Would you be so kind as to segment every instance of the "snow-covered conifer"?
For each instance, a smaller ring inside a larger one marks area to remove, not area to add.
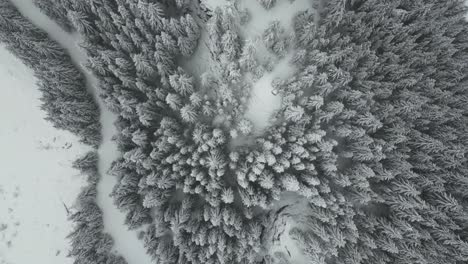
[[[247,135],[251,133],[253,128],[251,121],[244,119],[238,123],[238,130],[245,135]]]

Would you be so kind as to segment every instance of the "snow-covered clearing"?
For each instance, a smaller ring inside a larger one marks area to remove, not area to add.
[[[275,78],[284,79],[293,74],[295,70],[289,63],[292,54],[288,54],[285,58],[280,61],[271,72],[264,75],[253,85],[251,92],[250,98],[245,116],[252,122],[257,132],[261,132],[265,128],[269,126],[273,113],[279,109],[282,101],[280,94],[274,95],[273,90],[272,83]]]
[[[212,60],[210,52],[208,46],[209,40],[208,33],[206,28],[201,28],[201,35],[198,41],[198,46],[194,53],[188,60],[182,60],[181,62],[182,66],[190,72],[195,78],[199,82],[202,74],[209,70]],[[200,9],[200,5],[198,5],[195,0],[193,6],[194,17],[197,22],[201,25],[206,22],[208,18],[204,12],[204,10]],[[201,5],[207,6],[205,1],[201,0]],[[225,0],[218,0],[219,3],[223,3]],[[211,5],[209,9],[213,10]]]
[[[289,50],[287,54],[277,62],[275,66],[271,72],[267,73],[254,84],[253,87],[245,116],[252,121],[257,132],[261,132],[271,124],[270,120],[272,116],[281,106],[281,94],[273,95],[274,89],[272,85],[272,81],[278,78],[283,80],[293,75],[296,70],[294,66],[289,62],[295,51]],[[260,44],[258,40],[270,24],[274,21],[279,21],[281,26],[289,33],[294,32],[293,27],[293,18],[300,12],[312,9],[312,0],[296,0],[292,2],[288,0],[279,0],[271,9],[267,10],[260,5],[258,1],[248,0],[239,0],[239,10],[247,9],[250,14],[250,20],[242,29],[242,33],[246,39]],[[258,57],[262,58],[268,56],[266,49],[257,49]]]
[[[103,141],[98,150],[99,156],[99,170],[101,177],[98,187],[98,192],[97,203],[103,212],[103,216],[105,231],[109,233],[114,239],[114,250],[124,257],[129,264],[148,264],[152,263],[149,254],[148,256],[142,242],[138,240],[136,231],[129,231],[124,224],[125,218],[125,214],[119,211],[114,204],[110,194],[116,182],[115,178],[107,173],[113,161],[121,155],[118,151],[115,142],[112,141],[112,137],[117,133],[113,124],[116,119],[115,115],[108,110],[98,96],[97,85],[98,81],[81,65],[86,61],[86,56],[83,51],[79,48],[80,38],[79,34],[69,34],[62,30],[55,22],[51,20],[45,15],[33,4],[32,0],[13,0],[12,2],[19,10],[22,14],[38,27],[47,32],[51,38],[59,43],[68,53],[74,62],[85,76],[87,81],[87,89],[92,92],[99,105],[101,113],[100,119],[102,127],[102,133]]]
[[[72,168],[72,162],[91,149],[78,142],[78,138],[68,132],[55,129],[52,124],[45,121],[45,113],[40,110],[40,93],[36,85],[36,81],[31,70],[7,51],[4,47],[0,45],[0,119],[2,123],[0,130],[0,255],[0,264],[44,263],[53,264],[62,264],[73,263],[72,259],[67,258],[69,247],[65,237],[70,233],[72,223],[67,220],[67,210],[74,202],[81,189],[86,183],[86,178],[80,175],[79,171]]]
[[[276,4],[272,8],[268,10],[261,6],[257,0],[239,0],[239,10],[247,9],[250,14],[250,20],[243,30],[244,34],[249,37],[255,37],[262,33],[272,21],[276,20],[280,21],[281,25],[285,28],[287,32],[293,32],[293,19],[298,13],[312,9],[312,4],[313,0],[277,0]]]
[[[278,0],[276,4],[270,9],[266,9],[259,4],[257,0],[204,0],[203,3],[211,10],[235,3],[236,8],[241,11],[246,9],[250,15],[250,19],[246,25],[241,26],[241,34],[245,41],[249,41],[255,43],[257,58],[261,61],[265,61],[265,59],[275,57],[275,55],[269,52],[261,41],[262,34],[272,22],[278,21],[288,34],[292,34],[293,30],[293,18],[300,12],[313,9],[311,0]],[[289,62],[294,53],[294,50],[288,49],[286,55],[276,61],[272,71],[266,73],[256,82],[252,86],[250,97],[245,114],[246,118],[253,122],[256,133],[260,133],[270,125],[274,113],[280,109],[282,100],[280,94],[274,95],[274,89],[272,85],[272,81],[279,78],[283,80],[293,75],[296,70],[294,66]],[[206,34],[202,35],[200,46],[194,55],[193,63],[197,75],[201,75],[201,70],[207,70],[206,63],[210,63],[209,58],[209,52],[204,43],[207,39]],[[200,64],[205,64],[205,66],[200,66]]]

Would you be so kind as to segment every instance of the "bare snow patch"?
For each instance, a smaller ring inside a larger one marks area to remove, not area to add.
[[[211,10],[213,10],[219,7],[221,8],[227,5],[230,1],[231,0],[201,0],[200,2],[204,5]]]
[[[270,120],[275,112],[280,109],[282,101],[281,95],[276,93],[275,89],[272,84],[275,78],[284,79],[292,75],[295,71],[295,68],[288,62],[293,55],[290,54],[278,62],[272,72],[264,74],[257,82],[255,82],[251,91],[251,96],[245,113],[245,117],[250,120],[253,124],[256,132],[260,132],[267,127],[268,127],[271,122]]]

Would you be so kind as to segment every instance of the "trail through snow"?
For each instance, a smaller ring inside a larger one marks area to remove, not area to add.
[[[294,67],[288,62],[292,56],[292,52],[284,58],[280,60],[273,70],[273,71],[262,76],[258,81],[254,83],[251,92],[250,98],[245,115],[254,125],[257,133],[259,133],[270,125],[273,114],[276,111],[281,107],[282,99],[280,94],[274,95],[272,83],[275,78],[284,79],[292,75],[295,71]]]
[[[125,214],[119,211],[110,195],[116,182],[115,178],[107,173],[113,161],[120,157],[117,147],[112,138],[116,133],[114,122],[116,119],[115,115],[108,110],[98,95],[97,86],[98,80],[82,66],[86,61],[87,57],[77,44],[81,43],[79,34],[69,34],[64,31],[53,21],[45,15],[33,4],[32,0],[12,0],[11,2],[15,5],[22,14],[38,27],[48,33],[49,37],[61,45],[70,55],[72,60],[85,76],[87,81],[87,88],[94,96],[99,105],[100,111],[100,119],[102,127],[102,136],[103,140],[98,150],[99,158],[99,162],[98,166],[101,177],[98,187],[97,203],[103,212],[103,216],[105,231],[113,237],[114,241],[114,250],[125,258],[129,264],[152,264],[151,257],[147,254],[142,242],[138,240],[136,231],[129,231],[124,223],[125,219]]]

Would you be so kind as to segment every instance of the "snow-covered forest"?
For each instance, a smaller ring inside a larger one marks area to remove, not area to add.
[[[0,0],[0,167],[0,264],[40,263],[109,264],[233,263],[290,264],[401,264],[468,264],[468,10],[463,0],[41,0]]]

